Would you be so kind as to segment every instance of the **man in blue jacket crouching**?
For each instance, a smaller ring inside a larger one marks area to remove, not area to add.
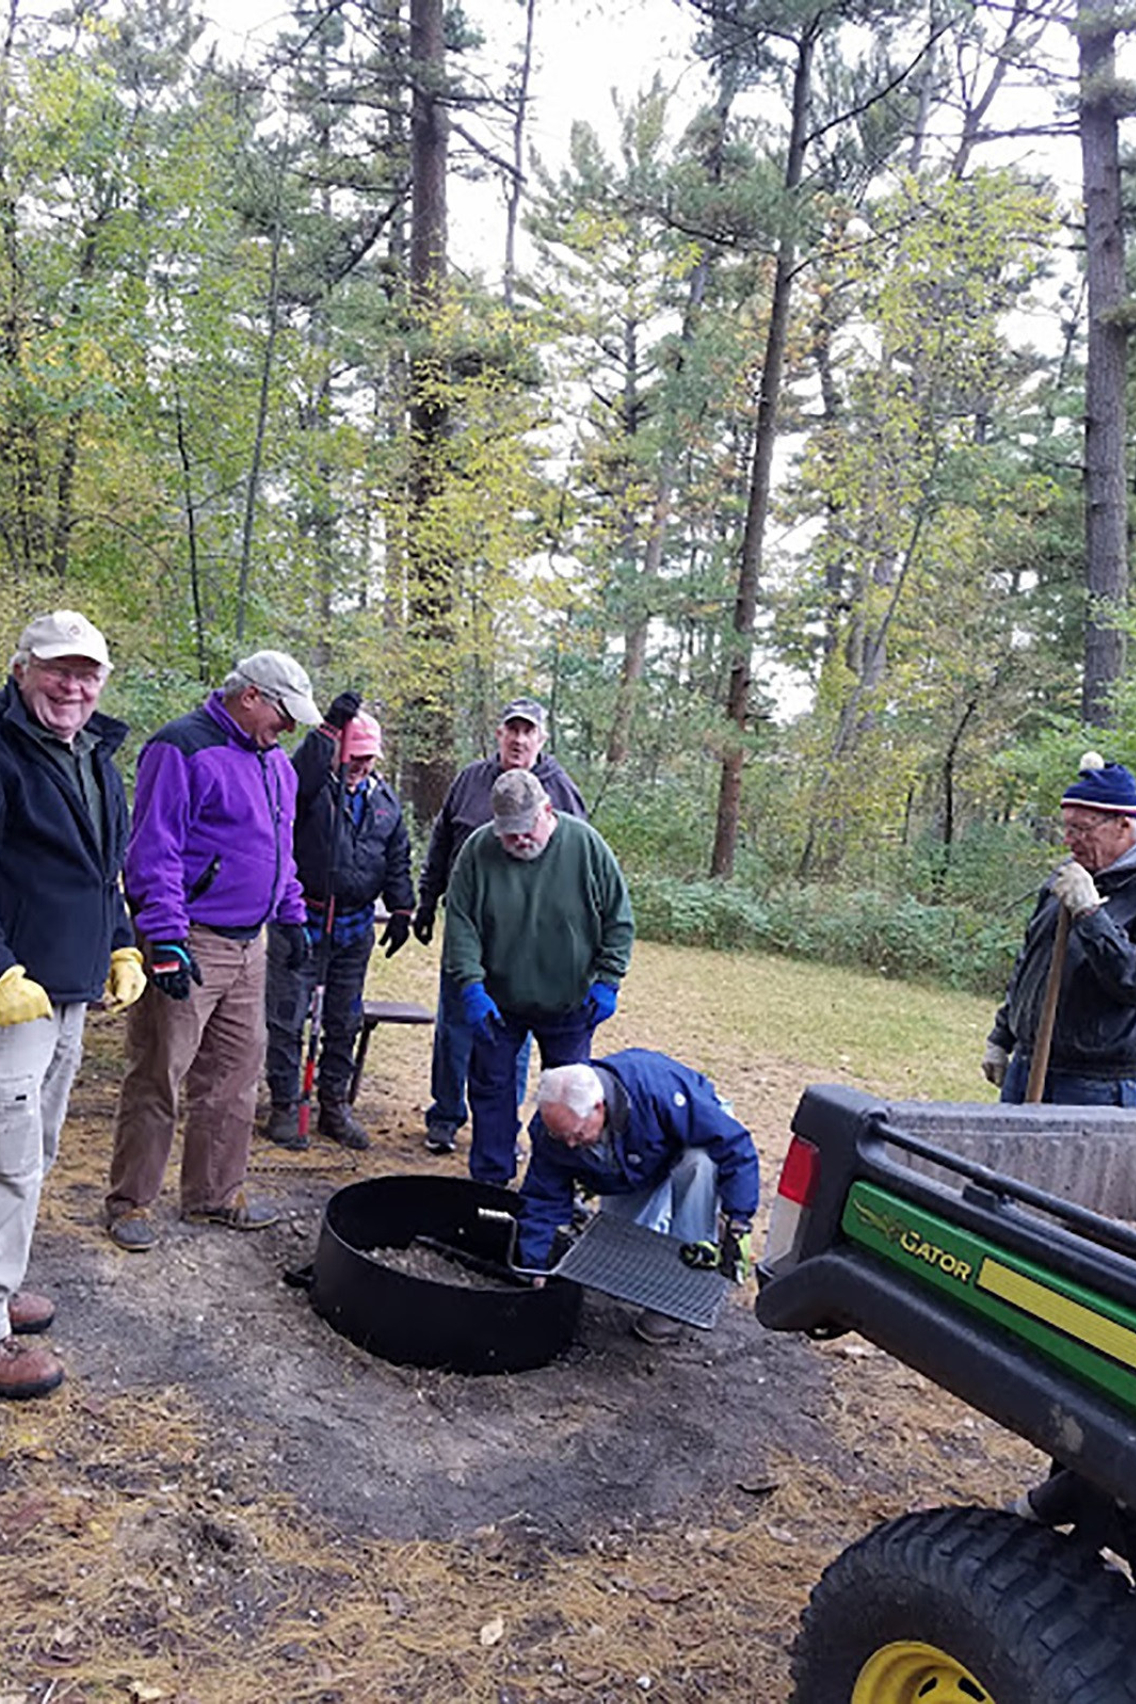
[[[529,1269],[547,1265],[558,1229],[571,1222],[575,1186],[601,1197],[601,1208],[698,1248],[739,1283],[749,1275],[749,1238],[759,1193],[759,1167],[753,1138],[705,1076],[662,1053],[630,1048],[595,1061],[551,1068],[541,1073],[536,1114],[529,1127],[533,1151],[520,1192],[518,1263]],[[638,1316],[633,1328],[646,1342],[674,1342],[681,1329],[677,1322],[650,1310]]]

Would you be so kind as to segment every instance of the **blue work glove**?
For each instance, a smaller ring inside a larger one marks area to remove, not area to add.
[[[384,931],[380,938],[379,944],[386,947],[385,957],[390,958],[405,944],[410,932],[411,914],[407,912],[397,911],[389,915]]]
[[[305,926],[299,923],[282,923],[276,925],[287,945],[287,955],[285,961],[285,968],[293,972],[302,971],[309,963],[312,950],[310,937]]]
[[[598,981],[591,983],[584,1005],[585,1015],[589,1023],[594,1027],[611,1018],[615,1013],[618,995],[618,987],[609,983]]]
[[[491,1043],[494,1039],[493,1024],[503,1022],[499,1008],[487,992],[483,983],[475,982],[462,988],[461,996],[465,1021],[481,1039]]]
[[[176,1001],[189,999],[191,980],[201,987],[203,980],[201,970],[191,952],[187,941],[153,942],[150,947],[150,978],[159,991]]]

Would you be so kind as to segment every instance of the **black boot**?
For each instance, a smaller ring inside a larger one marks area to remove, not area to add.
[[[321,1102],[317,1126],[319,1134],[326,1136],[352,1150],[367,1150],[370,1146],[370,1139],[355,1117],[349,1104],[346,1100]]]
[[[299,1129],[299,1116],[297,1104],[289,1105],[273,1105],[269,1116],[264,1127],[264,1134],[267,1139],[284,1148],[293,1151],[303,1151],[309,1147],[309,1140],[307,1136],[301,1136]]]

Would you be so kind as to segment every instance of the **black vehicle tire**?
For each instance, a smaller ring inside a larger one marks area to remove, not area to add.
[[[952,1508],[913,1513],[879,1527],[834,1560],[813,1590],[793,1652],[794,1704],[1136,1704],[1136,1600],[1122,1574],[1106,1569],[1091,1548],[1013,1515],[982,1509]]]

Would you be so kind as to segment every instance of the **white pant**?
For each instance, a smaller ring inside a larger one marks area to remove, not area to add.
[[[660,1183],[626,1194],[602,1196],[599,1210],[674,1237],[683,1242],[717,1241],[719,1202],[717,1186],[717,1169],[706,1149],[692,1146],[686,1149],[671,1171]]]
[[[56,1157],[71,1088],[80,1061],[86,1009],[84,1002],[52,1007],[51,1017],[0,1028],[0,1341],[9,1336],[8,1299],[24,1281],[43,1181]]]

